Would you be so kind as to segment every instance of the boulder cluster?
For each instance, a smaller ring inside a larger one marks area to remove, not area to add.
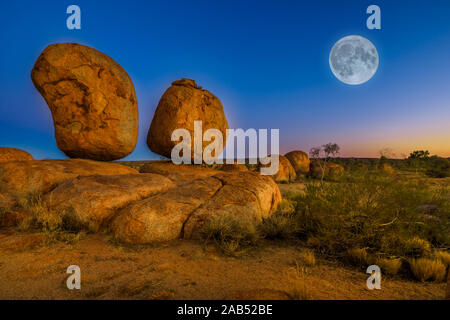
[[[116,62],[105,54],[86,46],[70,43],[49,45],[38,58],[31,73],[32,81],[47,103],[53,118],[57,147],[72,159],[56,160],[33,160],[32,156],[21,150],[9,148],[0,148],[0,226],[12,226],[37,213],[22,205],[32,195],[38,195],[40,208],[48,214],[52,214],[71,227],[92,231],[107,230],[118,240],[128,243],[148,243],[179,238],[193,239],[199,237],[203,226],[212,216],[229,215],[257,222],[273,213],[282,199],[277,184],[270,178],[248,170],[243,164],[225,165],[221,171],[201,165],[177,165],[164,161],[149,162],[138,171],[122,164],[107,162],[125,157],[134,150],[138,136],[138,107],[134,85],[125,70]],[[218,98],[189,79],[182,79],[173,82],[161,98],[148,131],[147,144],[151,150],[165,157],[170,157],[172,149],[177,142],[171,139],[172,132],[179,128],[188,130],[194,137],[194,121],[202,121],[202,133],[211,128],[219,129],[225,139],[228,126],[222,104]]]
[[[203,165],[175,165],[169,161],[148,161],[139,171],[131,167],[109,161],[123,158],[134,150],[138,137],[138,106],[134,85],[125,70],[107,55],[86,46],[70,43],[49,45],[38,58],[31,73],[32,81],[47,103],[53,118],[57,146],[71,159],[57,160],[35,160],[27,152],[11,148],[0,148],[0,226],[14,225],[36,213],[21,204],[34,194],[38,194],[41,215],[50,213],[73,228],[95,231],[106,230],[122,242],[143,244],[180,238],[193,239],[200,237],[204,224],[214,216],[229,215],[248,221],[260,222],[276,211],[281,195],[276,182],[291,181],[302,175],[318,175],[317,162],[311,161],[306,153],[294,150],[279,158],[279,171],[271,177],[261,175],[238,163],[221,165],[213,169]],[[202,134],[210,128],[219,129],[226,143],[228,124],[222,104],[218,98],[189,79],[182,79],[173,82],[160,99],[148,132],[147,144],[153,152],[170,158],[172,149],[179,142],[171,140],[174,129],[185,129],[194,138],[194,121],[202,121]],[[342,167],[327,162],[327,173],[340,174]],[[202,151],[211,142],[207,141],[201,147]],[[194,140],[190,148],[194,151]]]

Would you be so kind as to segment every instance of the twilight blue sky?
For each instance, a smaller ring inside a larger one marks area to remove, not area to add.
[[[150,152],[145,143],[148,128],[160,97],[172,81],[183,77],[192,78],[221,99],[231,128],[279,128],[281,153],[295,149],[308,150],[314,146],[330,142],[340,143],[343,156],[378,156],[379,149],[390,148],[398,157],[415,149],[428,149],[433,153],[450,157],[450,2],[437,0],[341,1],[248,1],[244,0],[156,1],[60,1],[2,1],[0,5],[0,38],[2,46],[0,61],[0,146],[18,147],[28,151],[37,159],[65,157],[56,147],[51,114],[44,101],[31,82],[30,73],[36,59],[47,45],[59,42],[75,42],[90,46],[110,56],[123,66],[133,80],[138,98],[140,122],[140,135],[136,150],[125,159],[135,160],[159,158]],[[374,77],[362,86],[350,86],[339,82],[330,71],[328,57],[333,44],[342,37],[353,34],[364,36],[376,46],[380,57],[380,65]],[[371,3],[381,6],[382,30],[367,30],[366,25],[366,9]],[[66,29],[66,7],[72,4],[80,5],[82,15],[82,30]]]

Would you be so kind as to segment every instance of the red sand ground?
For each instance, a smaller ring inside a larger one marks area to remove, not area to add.
[[[225,298],[254,299],[279,299],[292,297],[296,287],[306,288],[311,299],[444,299],[446,284],[422,283],[409,280],[382,278],[381,289],[371,291],[366,288],[367,273],[347,268],[335,262],[319,259],[316,266],[306,268],[300,281],[295,262],[299,256],[299,249],[292,245],[268,243],[237,258],[223,256],[212,246],[200,242],[180,240],[155,246],[137,247],[124,247],[110,242],[105,235],[89,235],[75,244],[56,243],[48,245],[44,243],[45,237],[39,234],[22,234],[9,230],[2,230],[0,234],[0,299],[221,299]],[[66,286],[66,268],[73,264],[81,267],[81,290],[68,290]]]

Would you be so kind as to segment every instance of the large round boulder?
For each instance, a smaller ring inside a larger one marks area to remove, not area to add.
[[[108,161],[123,158],[132,152],[136,146],[138,135],[138,113],[137,100],[133,83],[124,69],[116,62],[106,55],[90,47],[73,43],[61,43],[48,46],[41,54],[37,60],[31,73],[32,81],[47,103],[52,113],[56,140],[59,149],[72,158],[83,158]]]
[[[6,147],[0,147],[0,162],[13,161],[22,161],[33,160],[33,159],[32,155],[25,151],[19,149]]]
[[[147,138],[147,143],[151,151],[169,158],[171,158],[172,148],[180,142],[178,141],[171,141],[172,133],[177,129],[185,129],[189,131],[191,138],[191,159],[194,159],[194,121],[202,121],[202,134],[209,129],[217,129],[222,133],[223,139],[223,147],[226,143],[226,132],[228,125],[221,101],[210,92],[197,86],[194,80],[188,79],[181,79],[172,83],[172,86],[167,89],[160,100],[151,123]],[[208,145],[212,141],[203,141],[202,150]],[[220,154],[212,154],[217,157]]]
[[[296,179],[297,175],[293,167],[290,162],[285,156],[279,155],[279,167],[277,172],[273,175],[271,175],[275,182],[279,183],[292,181]],[[271,165],[261,165],[261,167],[268,167]]]
[[[292,151],[284,155],[289,161],[297,174],[298,175],[303,175],[308,173],[310,169],[310,161],[309,157],[305,152],[301,151]]]

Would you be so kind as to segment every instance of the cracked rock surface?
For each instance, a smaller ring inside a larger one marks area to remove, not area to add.
[[[125,157],[133,151],[136,145],[138,136],[138,111],[136,95],[132,81],[124,69],[116,62],[106,55],[92,48],[74,43],[59,43],[48,46],[41,54],[37,60],[31,73],[32,81],[47,103],[52,113],[57,144],[59,149],[72,158],[83,158],[106,161],[119,159]]]
[[[147,139],[147,143],[151,151],[171,159],[172,148],[180,142],[171,140],[172,134],[176,129],[185,129],[190,133],[191,139],[191,159],[194,159],[194,121],[202,121],[202,135],[209,129],[217,129],[222,133],[223,139],[223,147],[226,143],[228,125],[221,101],[213,94],[197,85],[193,79],[182,79],[173,82],[160,99],[149,129]],[[203,140],[202,151],[212,142]],[[217,154],[211,156],[219,156]]]
[[[19,149],[6,147],[0,147],[0,162],[13,161],[22,161],[33,160],[33,159],[32,155],[25,151]]]
[[[16,197],[20,197],[25,192],[39,192],[42,199],[54,213],[71,222],[73,226],[95,232],[102,230],[111,232],[114,238],[125,243],[143,244],[180,238],[194,239],[199,237],[202,226],[211,218],[218,215],[231,215],[244,221],[249,220],[259,222],[268,217],[275,211],[282,197],[277,185],[272,178],[248,171],[244,172],[236,171],[226,172],[195,165],[177,165],[167,162],[154,162],[146,165],[143,174],[134,169],[120,164],[77,159],[61,160],[21,161],[0,163],[0,207],[9,205]]]

